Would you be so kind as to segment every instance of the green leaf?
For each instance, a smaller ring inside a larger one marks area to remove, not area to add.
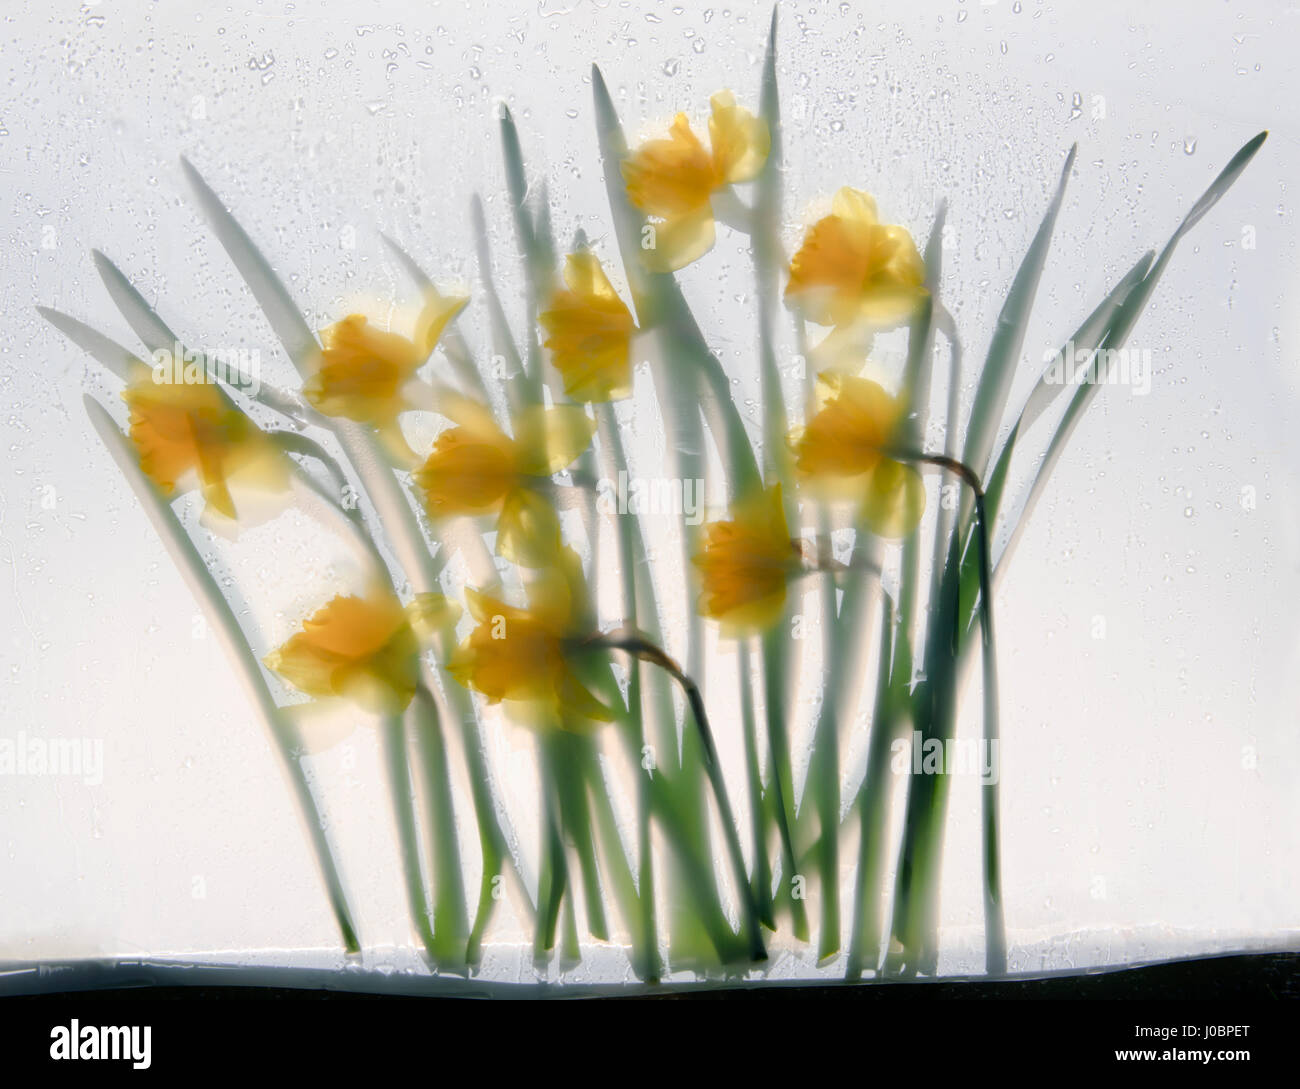
[[[125,319],[150,354],[157,351],[173,351],[179,339],[154,311],[127,278],[107,256],[97,249],[92,254],[96,268],[110,295]]]
[[[999,427],[1023,344],[1028,323],[1050,245],[1051,238],[1077,152],[1076,144],[1067,156],[1055,194],[1013,281],[998,319],[984,367],[980,377],[967,431],[963,460],[980,478],[984,476],[993,442]]]
[[[1016,422],[1004,443],[989,479],[985,486],[986,506],[990,519],[996,522],[1012,457],[1018,440],[1051,404],[1065,387],[1065,382],[1052,380],[1055,363],[1051,362],[1046,367],[1028,396]],[[1154,253],[1149,250],[1124,276],[1085,320],[1058,353],[1058,357],[1063,357],[1072,345],[1076,352],[1089,352],[1098,348],[1107,335],[1121,306],[1135,286],[1142,281],[1151,265]]]
[[[112,261],[96,249],[92,254],[95,265],[114,303],[150,354],[161,351],[171,353],[187,350],[176,335]],[[278,413],[296,425],[304,423],[307,409],[299,397],[262,379],[260,375],[250,376],[250,381],[229,383],[229,373],[216,367],[206,355],[200,355],[206,373],[221,382],[224,388],[247,397]],[[128,380],[119,356],[106,345],[118,346],[88,327],[64,315],[57,321],[51,317],[57,311],[50,311],[44,315],[67,335],[124,380]],[[255,388],[251,380],[254,376],[258,380]],[[106,351],[105,357],[96,353]]]
[[[70,341],[100,363],[121,380],[128,381],[132,365],[144,365],[140,359],[123,346],[76,319],[49,307],[37,306],[37,311]]]
[[[228,211],[223,203],[187,159],[181,158],[182,167],[214,232],[257,301],[271,327],[299,372],[305,375],[310,361],[319,351],[319,344],[287,289],[246,232]]]
[[[467,972],[469,928],[448,754],[441,718],[435,701],[422,690],[406,711],[406,729],[415,736],[423,790],[429,809],[429,849],[432,855],[430,869],[433,880],[433,949],[438,966],[445,971]]]
[[[522,357],[495,284],[489,238],[482,203],[476,195],[471,202],[471,215],[480,274],[484,287],[485,302],[488,310],[493,351],[504,360],[508,369],[506,391],[514,409],[541,402],[540,388],[535,371],[525,371]]]
[[[1126,296],[1114,315],[1112,323],[1102,345],[1104,349],[1118,350],[1123,347],[1150,300],[1178,244],[1191,228],[1205,216],[1237,179],[1265,141],[1267,134],[1265,130],[1244,145],[1196,202],[1170,238],[1145,276]],[[1007,561],[1082,415],[1104,384],[1089,381],[1081,384],[1073,395],[1062,418],[1052,436],[1043,459],[1035,474],[1011,535],[998,560],[998,570]]]

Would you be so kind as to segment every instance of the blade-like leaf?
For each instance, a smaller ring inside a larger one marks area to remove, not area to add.
[[[130,369],[133,364],[148,365],[123,346],[78,320],[51,308],[37,306],[38,312],[57,329],[123,381],[130,381]],[[215,370],[211,360],[204,356],[202,361],[208,374],[223,383],[224,388],[249,397],[295,423],[304,422],[305,409],[299,398],[260,379],[254,393],[247,381],[232,385],[225,381],[231,374]],[[131,309],[142,329],[157,317],[110,262],[104,257],[105,270],[119,285],[120,303]],[[169,340],[161,350],[175,351],[174,342]],[[122,283],[130,290],[130,296],[120,291]]]
[[[979,380],[966,438],[963,460],[979,477],[983,477],[1009,393],[1038,287],[1045,264],[1055,223],[1061,207],[1067,181],[1077,153],[1076,144],[1067,156],[1055,194],[1014,279],[998,319],[984,367]]]
[[[257,301],[273,330],[299,372],[305,374],[308,363],[320,350],[314,335],[282,282],[245,231],[228,211],[220,199],[188,161],[182,157],[182,167],[214,232]]]
[[[142,365],[142,361],[123,346],[76,319],[52,308],[38,306],[36,311],[74,344],[100,363],[121,380],[128,381],[132,365]]]
[[[1019,436],[1025,433],[1065,387],[1066,382],[1053,379],[1054,362],[1048,364],[1028,396],[1017,420],[1001,449],[993,471],[985,487],[987,511],[991,520],[997,519],[1011,461]],[[1072,347],[1075,353],[1089,353],[1098,348],[1107,335],[1121,306],[1135,286],[1142,281],[1151,266],[1154,255],[1150,250],[1131,268],[1080,326],[1058,353],[1058,358],[1063,358]]]
[[[1265,141],[1266,131],[1258,134],[1239,150],[1198,200],[1177,228],[1142,281],[1130,291],[1117,311],[1102,347],[1111,350],[1121,349],[1144,311],[1179,242],[1230,188]],[[1018,542],[1025,526],[1083,413],[1105,383],[1085,380],[1074,393],[1062,418],[1052,436],[1046,453],[1034,476],[1012,532],[997,561],[999,571]]]
[[[540,388],[536,370],[527,371],[495,284],[488,232],[482,202],[475,196],[472,201],[471,210],[479,271],[489,315],[493,351],[505,362],[508,374],[498,377],[512,379],[504,392],[510,396],[512,407],[519,408],[526,404],[540,402]]]
[[[161,319],[129,280],[107,256],[95,249],[92,253],[96,268],[110,295],[124,318],[149,352],[172,351],[178,339],[173,331]]]

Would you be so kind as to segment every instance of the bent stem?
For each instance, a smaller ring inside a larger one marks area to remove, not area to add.
[[[982,637],[984,743],[989,754],[999,741],[997,674],[991,592],[991,560],[984,490],[977,474],[961,460],[945,455],[893,450],[887,455],[898,460],[933,465],[959,476],[973,493],[976,519],[975,529],[979,552],[980,617]],[[982,788],[982,826],[986,963],[986,971],[992,976],[1006,973],[1006,936],[1001,887],[998,778],[995,774]]]
[[[662,669],[676,681],[686,698],[697,726],[703,752],[705,768],[712,788],[726,839],[739,901],[742,909],[742,926],[752,960],[765,960],[767,955],[759,928],[758,906],[746,871],[733,813],[721,772],[714,740],[699,687],[668,654],[649,641],[634,635],[604,635],[586,641],[585,646],[602,646],[610,649],[621,650]]]

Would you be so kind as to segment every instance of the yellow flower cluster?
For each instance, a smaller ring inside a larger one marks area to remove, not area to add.
[[[593,251],[581,249],[565,257],[561,278],[538,315],[543,345],[571,403],[519,406],[504,424],[486,403],[420,381],[419,373],[468,299],[430,290],[411,338],[379,328],[356,312],[320,332],[321,349],[307,366],[302,396],[322,416],[342,417],[372,430],[397,469],[410,469],[413,488],[430,519],[494,516],[498,552],[529,573],[527,607],[506,604],[496,591],[467,591],[473,625],[445,663],[452,678],[532,720],[575,728],[612,717],[575,670],[575,651],[590,634],[592,610],[578,558],[564,543],[550,492],[552,475],[574,464],[591,443],[596,427],[585,406],[630,396],[637,322]],[[917,525],[925,503],[917,471],[890,455],[905,407],[875,382],[849,371],[822,373],[804,426],[790,436],[794,477],[744,494],[724,518],[704,525],[693,562],[700,582],[699,610],[735,635],[770,627],[783,615],[788,585],[805,563],[787,522],[787,503],[805,497],[854,503],[858,523],[887,538],[905,535]],[[341,697],[375,712],[399,713],[420,686],[420,644],[450,630],[459,611],[438,594],[423,594],[404,607],[389,586],[373,586],[362,596],[339,595],[306,620],[300,631],[266,658],[267,666],[315,699]],[[771,141],[767,125],[724,91],[712,96],[707,148],[680,113],[664,136],[630,152],[621,164],[628,200],[649,217],[655,241],[647,257],[652,271],[678,270],[706,253],[715,242],[714,203],[725,190],[756,178],[769,160]],[[789,264],[785,301],[799,316],[835,331],[886,327],[907,320],[925,295],[925,266],[905,228],[880,223],[874,199],[859,190],[844,187],[834,197],[830,213],[811,224]],[[283,490],[292,467],[284,452],[214,384],[172,385],[139,379],[127,386],[131,431],[144,470],[168,495],[194,481],[210,512],[235,520],[231,484],[244,480]],[[410,451],[398,420],[404,412],[433,408],[450,422],[422,459]]]

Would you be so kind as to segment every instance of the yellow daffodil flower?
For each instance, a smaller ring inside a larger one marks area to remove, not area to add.
[[[548,335],[543,345],[552,351],[552,359],[563,380],[566,393],[576,401],[585,402],[608,401],[628,396],[632,386],[630,355],[631,338],[636,329],[632,314],[612,287],[598,259],[590,251],[567,255],[564,271],[566,288],[555,291],[550,300],[548,309],[539,315],[539,322]]]
[[[846,187],[835,194],[831,214],[817,221],[808,231],[792,261],[784,299],[813,323],[826,326],[853,326],[890,327],[908,319],[925,293],[925,266],[909,233],[901,226],[879,223],[875,200],[866,192]]]
[[[566,580],[557,577],[532,588],[529,608],[515,608],[475,589],[467,589],[467,603],[477,625],[449,660],[447,670],[461,684],[483,693],[491,704],[505,703],[513,718],[527,725],[538,727],[558,725],[566,729],[588,729],[598,723],[611,721],[614,715],[586,688],[573,669],[573,612]]]
[[[630,203],[660,222],[655,223],[654,247],[644,251],[648,266],[657,271],[675,271],[697,259],[712,247],[715,237],[714,215],[710,201],[714,193],[733,184],[752,180],[762,168],[770,151],[770,134],[766,122],[737,105],[731,92],[724,91],[711,96],[712,115],[709,124],[710,147],[707,151],[693,132],[686,114],[677,114],[666,138],[648,141],[625,159],[621,167]]]
[[[410,606],[403,607],[390,590],[375,588],[363,597],[338,595],[304,622],[302,629],[264,659],[266,665],[299,690],[318,699],[344,698],[374,713],[395,714],[402,712],[414,696],[419,680],[420,636],[448,628],[457,614],[457,607],[438,594],[419,594]]]
[[[875,381],[828,371],[818,376],[816,411],[793,440],[797,473],[819,485],[828,498],[850,498],[860,503],[863,518],[874,533],[887,537],[901,537],[911,532],[920,520],[925,504],[925,492],[918,472],[911,466],[890,458],[887,453],[903,413],[902,405]]]
[[[731,520],[708,523],[703,528],[703,549],[692,559],[700,573],[702,585],[699,607],[701,614],[719,620],[730,635],[769,627],[782,616],[788,580],[799,568],[799,555],[788,529],[780,485],[753,494],[733,507]]]
[[[443,296],[432,290],[418,320],[415,339],[374,328],[365,315],[352,314],[319,333],[323,346],[304,385],[304,396],[317,410],[328,416],[343,417],[378,428],[382,438],[393,440],[389,446],[403,458],[409,455],[396,423],[399,415],[415,406],[406,392],[415,378],[416,372],[428,359],[447,325],[469,301],[465,297]]]
[[[205,502],[204,518],[234,520],[237,514],[230,487],[266,493],[283,492],[288,488],[290,462],[280,449],[236,406],[215,381],[158,381],[151,369],[142,366],[135,369],[122,395],[129,409],[129,437],[139,453],[141,468],[168,497],[197,485]]]
[[[580,406],[528,407],[516,415],[513,422],[514,437],[505,435],[487,408],[467,398],[448,393],[438,407],[455,425],[438,435],[431,453],[413,477],[431,517],[499,513],[510,495],[536,478],[545,478],[573,463],[591,441],[595,425]]]

